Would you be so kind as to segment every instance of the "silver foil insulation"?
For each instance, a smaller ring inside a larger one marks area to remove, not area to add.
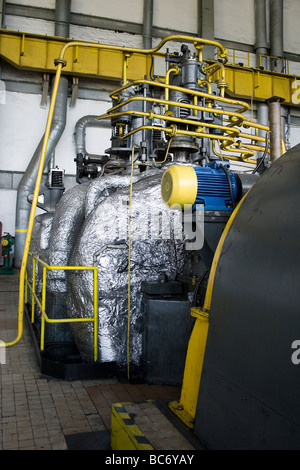
[[[162,272],[166,274],[169,280],[173,280],[183,270],[185,245],[179,211],[170,211],[161,200],[161,184],[162,171],[153,169],[133,176],[131,210],[129,204],[131,175],[115,175],[100,177],[91,182],[75,186],[64,194],[58,204],[54,215],[37,216],[36,221],[35,236],[33,240],[34,251],[51,265],[88,266],[98,265],[98,361],[103,362],[115,361],[119,364],[126,364],[128,328],[128,295],[130,291],[130,361],[138,364],[141,352],[141,285],[143,281],[157,281]],[[93,317],[93,271],[51,271],[47,278],[47,292],[65,292],[69,317]],[[89,362],[93,361],[94,353],[94,339],[93,322],[72,323],[72,332],[83,360]],[[128,286],[129,269],[128,264],[129,242],[131,247],[130,266],[130,290]]]

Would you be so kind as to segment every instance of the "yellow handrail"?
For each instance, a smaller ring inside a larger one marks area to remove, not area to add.
[[[98,327],[98,266],[53,266],[48,264],[37,256],[30,252],[28,254],[33,258],[33,269],[32,284],[31,286],[28,280],[28,276],[26,274],[26,282],[25,287],[29,287],[32,294],[32,299],[31,322],[34,323],[34,306],[36,301],[41,311],[41,331],[40,348],[42,352],[44,349],[45,323],[64,323],[87,322],[94,322],[94,361],[97,361],[98,355],[98,337],[97,333]],[[45,309],[46,305],[46,282],[47,270],[62,270],[93,271],[93,281],[94,285],[93,292],[94,296],[93,317],[83,318],[73,318],[51,319],[47,316]],[[37,297],[35,290],[35,274],[36,262],[40,263],[43,267],[42,296],[42,301]],[[25,297],[27,297],[27,288],[25,291]]]

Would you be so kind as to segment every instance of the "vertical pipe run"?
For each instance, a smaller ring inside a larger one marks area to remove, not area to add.
[[[69,36],[69,30],[71,11],[71,0],[56,0],[55,13],[55,36],[59,37],[68,38]]]
[[[254,46],[256,54],[256,67],[260,67],[260,55],[268,55],[268,46],[266,26],[267,25],[266,10],[266,0],[255,0],[255,42]],[[267,69],[267,58],[263,57],[262,60],[262,66]]]
[[[285,67],[284,52],[283,29],[283,0],[270,0],[270,55],[276,57],[282,58],[282,60],[278,59],[271,59],[271,70],[278,72],[286,72]],[[281,129],[282,137],[285,143],[286,140],[285,129],[287,118],[287,108],[282,106],[281,109]]]
[[[198,0],[198,36],[210,40],[214,40],[214,2],[210,0]],[[214,46],[206,46],[203,51],[203,55],[202,59],[214,59],[215,51]]]
[[[266,70],[268,67],[267,58],[263,56],[261,62],[261,55],[268,55],[268,46],[266,24],[267,26],[266,9],[266,0],[255,0],[255,32],[256,38],[254,48],[255,46],[256,58],[256,67],[259,67],[261,64]],[[263,125],[268,126],[268,105],[265,103],[261,103],[257,102],[257,121]],[[259,129],[258,134],[261,137],[265,137],[265,131]]]
[[[144,0],[143,11],[143,48],[146,49],[151,49],[152,47],[152,37],[153,15],[153,0]]]
[[[29,195],[33,193],[37,176],[39,161],[43,144],[44,136],[37,147],[25,172],[18,186],[16,210],[16,218],[15,223],[16,227],[15,238],[15,266],[20,268],[23,253],[30,214],[31,204],[27,199]],[[66,123],[67,105],[68,83],[68,79],[64,77],[60,81],[57,93],[58,98],[55,107],[47,151],[45,157],[45,164],[43,171],[49,161],[64,130]]]
[[[14,345],[22,338],[23,332],[24,300],[25,293],[24,289],[27,263],[33,227],[39,193],[44,169],[48,159],[52,156],[55,147],[65,126],[66,120],[66,115],[64,112],[67,106],[68,86],[68,80],[65,78],[60,82],[62,68],[62,63],[58,63],[55,78],[53,82],[53,87],[46,127],[44,135],[31,161],[32,166],[37,173],[32,174],[31,169],[26,170],[26,177],[35,184],[29,188],[34,190],[32,203],[30,207],[26,206],[25,210],[22,214],[22,206],[27,200],[26,188],[22,195],[18,188],[19,201],[21,208],[18,205],[17,199],[16,222],[16,228],[15,249],[16,251],[17,230],[19,221],[26,224],[26,227],[19,229],[23,238],[19,240],[17,246],[20,271],[18,314],[18,332],[17,337],[12,341],[2,345],[6,347]],[[63,12],[63,18],[67,17],[66,13],[68,7],[70,11],[71,0],[56,0],[56,8]],[[63,19],[60,24],[56,20],[55,33],[68,36],[66,23]],[[55,125],[53,130],[52,123],[56,111],[57,114],[59,132]],[[61,96],[61,102],[57,103],[57,96],[60,90]],[[54,142],[54,148],[51,148],[51,137]],[[23,213],[26,216],[24,221],[22,217]],[[60,106],[63,111],[59,113]],[[61,123],[63,128],[61,130]]]
[[[15,229],[15,267],[21,267],[23,253],[29,221],[31,206],[27,198],[33,191],[35,187],[35,183],[37,176],[39,161],[43,145],[44,136],[43,136],[33,155],[29,164],[19,184],[17,195]],[[66,123],[68,88],[68,79],[62,76],[57,93],[57,100],[53,117],[53,123],[51,129],[47,151],[45,157],[45,168],[52,156],[58,142],[64,130]],[[70,11],[71,0],[56,0],[55,21],[55,36],[68,38],[69,34]]]
[[[283,57],[283,0],[270,0],[270,55],[276,57]],[[273,71],[283,72],[284,60],[271,59],[273,60],[271,62]]]
[[[269,113],[270,133],[270,160],[273,164],[282,154],[282,142],[281,119],[281,102],[283,102],[283,99],[278,97],[273,97],[268,100]]]

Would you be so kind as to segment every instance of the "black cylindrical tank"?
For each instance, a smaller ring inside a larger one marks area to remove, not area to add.
[[[297,145],[276,161],[262,176],[245,197],[229,229],[221,250],[214,280],[207,343],[198,399],[194,432],[202,442],[212,449],[300,449],[300,207],[300,145]]]

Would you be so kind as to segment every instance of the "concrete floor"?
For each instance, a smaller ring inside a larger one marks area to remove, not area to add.
[[[22,338],[17,344],[4,349],[6,356],[1,358],[0,373],[0,403],[1,407],[0,424],[0,450],[56,450],[109,449],[110,443],[112,403],[120,402],[142,402],[150,400],[171,400],[179,398],[180,388],[157,385],[121,383],[116,379],[105,379],[66,381],[42,375],[39,368],[35,349],[32,342],[30,327],[25,318]],[[16,269],[14,275],[0,275],[0,340],[6,342],[13,341],[17,336],[19,273]],[[193,449],[194,448],[182,435],[179,448]],[[161,447],[165,450],[175,448],[165,440]],[[3,349],[0,350],[3,357]]]

